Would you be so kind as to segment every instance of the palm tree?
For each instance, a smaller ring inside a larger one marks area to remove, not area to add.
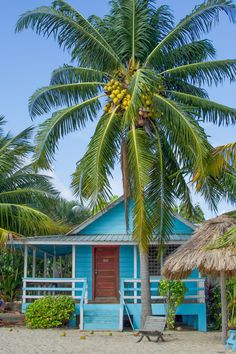
[[[60,231],[64,228],[45,215],[42,211],[50,205],[55,204],[56,198],[58,194],[52,186],[51,182],[49,177],[35,173],[31,164],[26,165],[26,159],[29,159],[29,154],[32,153],[32,147],[29,142],[32,132],[32,128],[27,129],[15,136],[11,136],[10,134],[4,135],[3,131],[4,119],[0,116],[0,244],[4,244],[9,237],[19,237],[22,233],[24,236],[33,235],[40,233],[52,233]]]
[[[82,201],[87,200],[93,208],[106,203],[112,195],[110,180],[115,164],[120,161],[122,174],[126,213],[126,223],[128,228],[128,201],[133,200],[133,238],[139,242],[141,259],[142,323],[151,312],[148,261],[148,245],[154,234],[158,235],[161,244],[167,240],[172,227],[172,211],[176,197],[183,201],[190,212],[192,207],[188,182],[191,181],[214,210],[226,190],[225,180],[231,187],[227,197],[233,199],[232,193],[235,177],[230,169],[226,172],[221,159],[215,156],[200,122],[208,122],[218,125],[236,124],[236,110],[210,100],[202,85],[219,85],[226,79],[236,80],[236,59],[215,60],[215,48],[209,40],[201,39],[219,20],[220,13],[224,12],[231,21],[235,22],[236,11],[232,0],[208,0],[193,9],[192,13],[175,25],[173,15],[167,6],[155,7],[153,0],[110,0],[110,13],[103,18],[91,16],[88,20],[63,0],[54,0],[51,6],[43,6],[22,15],[16,25],[17,33],[29,27],[46,37],[53,36],[62,48],[70,52],[75,66],[63,66],[53,72],[50,85],[37,90],[30,100],[29,109],[32,118],[55,110],[52,116],[40,125],[36,137],[35,162],[38,168],[48,168],[52,164],[59,139],[71,132],[84,127],[88,121],[94,121],[100,115],[95,132],[84,156],[77,165],[72,184],[75,193]],[[104,104],[104,112],[99,111]]]
[[[56,204],[54,208],[51,208],[51,206],[49,206],[48,213],[52,218],[52,219],[57,221],[62,224],[67,226],[69,230],[70,229],[80,224],[90,216],[90,211],[86,208],[81,205],[76,201],[69,201],[63,198],[58,198]]]

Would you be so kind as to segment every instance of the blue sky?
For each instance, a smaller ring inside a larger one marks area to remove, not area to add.
[[[69,62],[69,55],[61,50],[51,38],[47,40],[28,30],[18,34],[14,33],[15,24],[21,13],[39,6],[51,4],[51,0],[8,0],[1,3],[0,22],[0,41],[1,45],[0,66],[0,114],[4,114],[7,119],[7,129],[16,133],[30,125],[39,123],[41,119],[31,122],[28,112],[28,99],[34,90],[48,84],[52,70],[64,64]],[[57,187],[65,197],[71,199],[72,194],[69,188],[70,182],[70,177],[74,170],[76,162],[82,157],[91,136],[95,128],[94,124],[89,124],[85,130],[71,134],[61,141],[59,150],[56,155],[53,176]],[[235,44],[236,32],[236,25],[231,24],[222,14],[220,23],[208,36],[214,43],[217,49],[217,59],[236,58],[236,48]],[[93,14],[102,16],[108,11],[108,0],[67,0],[86,16]],[[236,84],[231,84],[227,82],[221,87],[209,89],[211,99],[236,108],[235,96],[236,90]],[[236,127],[225,128],[206,125],[206,129],[213,145],[219,145],[236,140]],[[170,6],[174,12],[177,21],[179,20],[191,11],[193,7],[202,2],[195,0],[168,0],[164,1],[156,1],[157,5],[166,4]],[[120,195],[122,191],[121,180],[118,167],[114,174],[112,185],[114,194]],[[207,217],[212,215],[200,197],[194,195],[194,200],[200,201]],[[222,202],[219,206],[219,213],[232,209],[232,206]]]

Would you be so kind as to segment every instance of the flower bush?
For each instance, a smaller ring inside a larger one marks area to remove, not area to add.
[[[26,312],[26,323],[27,327],[32,328],[48,328],[59,327],[65,325],[69,320],[71,316],[75,310],[75,303],[70,297],[66,296],[59,296],[51,297],[53,296],[48,296],[37,300],[33,303],[28,306]]]

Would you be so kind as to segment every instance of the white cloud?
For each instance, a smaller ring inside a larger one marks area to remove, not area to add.
[[[56,189],[60,192],[62,197],[68,200],[72,200],[73,199],[73,195],[71,189],[66,186],[65,185],[55,173],[54,171],[47,171],[47,173],[46,174],[51,177],[53,181],[52,181]]]

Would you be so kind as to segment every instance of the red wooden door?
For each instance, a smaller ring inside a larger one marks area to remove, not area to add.
[[[109,298],[118,299],[119,295],[119,247],[94,247],[94,299],[103,298]]]

